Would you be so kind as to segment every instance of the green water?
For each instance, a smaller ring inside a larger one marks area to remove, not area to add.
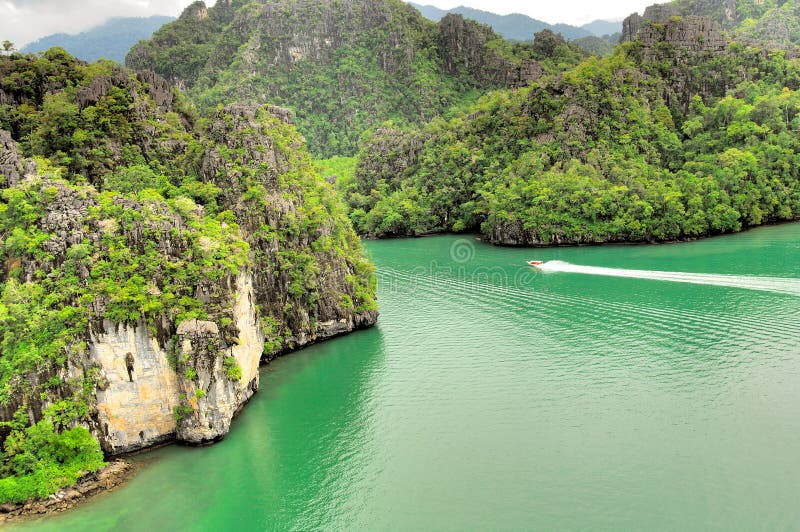
[[[35,530],[170,530],[377,529],[422,530],[616,529],[775,530],[800,526],[800,296],[766,290],[565,273],[542,274],[521,264],[533,258],[604,267],[800,279],[800,225],[788,225],[687,244],[530,250],[493,248],[458,236],[367,243],[380,272],[381,325],[282,359],[263,370],[261,390],[220,445],[199,449],[173,446],[140,457],[147,465],[131,483],[74,511],[24,525]]]

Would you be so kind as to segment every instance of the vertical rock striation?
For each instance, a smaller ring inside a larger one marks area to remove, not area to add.
[[[237,277],[233,295],[233,325],[239,332],[231,346],[225,340],[214,322],[192,320],[180,323],[173,344],[166,349],[150,333],[145,323],[133,325],[103,322],[102,331],[91,335],[88,357],[70,369],[74,377],[93,367],[99,374],[96,401],[97,416],[92,429],[105,451],[111,455],[134,451],[174,439],[196,444],[218,440],[228,432],[233,418],[258,389],[260,364],[264,341],[254,302],[252,274],[244,273]],[[241,368],[241,376],[230,376],[226,365]]]

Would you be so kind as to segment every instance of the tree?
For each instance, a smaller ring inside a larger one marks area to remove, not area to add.
[[[9,53],[15,50],[14,43],[8,40],[4,40],[2,43],[3,50],[5,53]]]

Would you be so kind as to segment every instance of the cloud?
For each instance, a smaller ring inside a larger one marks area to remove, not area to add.
[[[113,17],[141,17],[155,15],[177,15],[193,0],[0,0],[0,40],[11,40],[19,48],[38,38],[55,33],[78,33],[98,25]],[[214,1],[207,1],[211,6]]]

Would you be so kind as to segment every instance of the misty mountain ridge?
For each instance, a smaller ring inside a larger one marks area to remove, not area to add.
[[[518,13],[506,15],[501,15],[487,11],[462,6],[447,10],[428,5],[422,5],[410,2],[410,4],[422,13],[424,17],[437,22],[449,13],[458,14],[481,23],[490,25],[496,32],[508,40],[521,41],[531,40],[534,34],[545,29],[561,34],[565,39],[572,40],[594,36],[599,37],[620,32],[623,23],[603,20],[597,20],[581,27],[565,24],[552,24]]]
[[[78,34],[59,33],[43,37],[23,47],[20,51],[24,53],[30,53],[43,52],[55,46],[62,47],[75,57],[88,62],[92,62],[102,58],[111,59],[120,63],[124,62],[125,56],[132,46],[141,40],[150,38],[157,29],[176,18],[169,16],[156,15],[149,17],[116,17]]]
[[[590,23],[582,25],[581,28],[589,32],[594,36],[599,37],[620,33],[622,28],[622,19],[617,20],[596,20]]]

